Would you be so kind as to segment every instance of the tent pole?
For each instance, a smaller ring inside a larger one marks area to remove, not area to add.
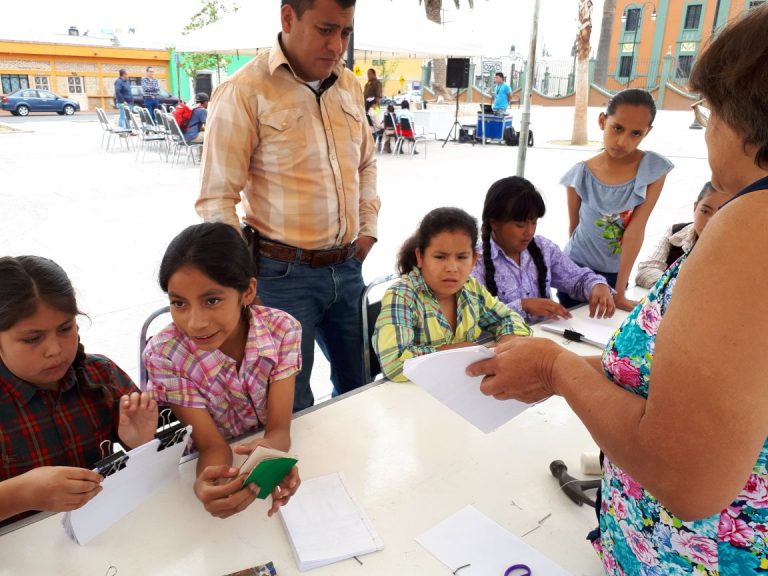
[[[480,64],[481,74],[481,85],[483,89],[481,92],[481,119],[483,131],[482,145],[485,146],[486,144],[486,122],[484,100],[485,79],[484,78],[484,56],[481,56]]]
[[[516,176],[524,177],[529,134],[530,132],[530,114],[532,90],[536,56],[539,12],[540,0],[535,0],[533,22],[530,43],[528,63],[523,96],[524,98],[524,109],[521,118],[521,125],[518,154],[517,169]]]
[[[354,70],[355,61],[354,56],[354,31],[349,38],[349,42],[347,50],[347,69]]]

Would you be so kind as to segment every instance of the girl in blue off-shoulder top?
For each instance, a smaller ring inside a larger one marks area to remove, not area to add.
[[[572,167],[560,181],[567,189],[570,226],[570,237],[565,253],[575,262],[604,276],[610,285],[616,289],[615,302],[619,309],[631,310],[636,303],[626,298],[625,291],[631,271],[643,242],[646,223],[660,195],[667,174],[674,165],[661,155],[637,148],[651,130],[656,111],[655,103],[648,92],[638,89],[629,89],[618,93],[610,100],[606,111],[600,114],[599,123],[603,133],[604,149],[597,155]],[[571,307],[578,303],[566,294],[558,292],[558,297],[564,306]]]

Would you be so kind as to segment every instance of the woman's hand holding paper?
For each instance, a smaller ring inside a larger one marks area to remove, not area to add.
[[[470,365],[466,372],[471,376],[485,375],[480,388],[482,392],[499,400],[515,399],[527,403],[534,403],[545,399],[556,393],[552,384],[552,374],[555,361],[565,350],[550,340],[539,338],[515,338],[509,341],[501,343],[495,348],[495,356]]]

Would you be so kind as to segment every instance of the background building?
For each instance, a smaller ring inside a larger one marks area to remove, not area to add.
[[[669,83],[684,90],[695,58],[713,34],[730,20],[751,8],[764,4],[767,0],[659,0],[655,2],[640,2],[629,0],[617,0],[610,35],[610,51],[606,54],[599,54],[595,67],[607,66],[605,88],[612,92],[627,87],[637,87],[652,90],[659,88],[664,73],[665,57],[669,67],[668,76]]]
[[[44,89],[79,101],[82,110],[89,110],[97,106],[107,109],[113,109],[114,83],[120,69],[125,67],[132,82],[139,85],[148,65],[153,67],[162,89],[169,91],[168,77],[170,53],[165,49],[138,48],[118,46],[115,38],[80,36],[75,29],[71,29],[70,34],[36,34],[34,41],[22,37],[0,38],[0,89],[3,94],[8,94],[22,88]]]

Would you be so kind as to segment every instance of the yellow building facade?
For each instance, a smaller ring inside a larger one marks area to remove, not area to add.
[[[408,92],[415,83],[420,83],[422,78],[423,59],[376,59],[372,58],[364,60],[355,60],[355,71],[359,73],[358,77],[362,87],[367,81],[367,70],[373,68],[376,72],[383,85],[383,96],[392,98],[399,92],[403,93]]]
[[[78,100],[83,110],[90,110],[97,106],[107,109],[113,108],[114,84],[119,69],[124,68],[133,82],[140,82],[148,66],[154,66],[155,76],[163,89],[168,90],[169,51],[161,50],[95,45],[64,44],[51,42],[31,42],[11,40],[0,40],[0,81],[2,93],[6,94],[25,87],[49,90],[57,95],[69,97]]]
[[[616,10],[611,32],[610,52],[608,58],[608,75],[605,88],[612,91],[633,87],[651,90],[658,87],[662,77],[668,78],[668,82],[684,90],[695,58],[713,34],[728,22],[751,8],[764,4],[767,0],[659,0],[655,2],[641,2],[629,0],[616,0]],[[668,68],[664,74],[665,63]]]

